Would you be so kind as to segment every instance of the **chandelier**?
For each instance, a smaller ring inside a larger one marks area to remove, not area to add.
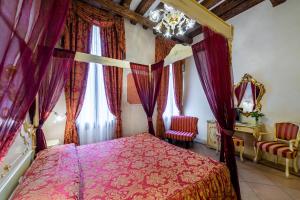
[[[156,10],[150,12],[149,16],[150,20],[158,24],[154,27],[155,32],[162,33],[165,37],[170,38],[170,37],[175,35],[179,36],[184,35],[184,33],[195,25],[195,20],[191,19],[187,17],[181,12],[168,5],[164,4],[164,9],[160,9]]]

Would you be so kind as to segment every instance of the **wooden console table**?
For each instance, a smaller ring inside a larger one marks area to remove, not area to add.
[[[250,124],[236,123],[234,128],[235,132],[235,135],[239,135],[241,133],[245,134],[249,134],[251,137],[255,137],[251,139],[257,139],[259,136],[259,131],[260,133],[263,129],[263,124],[254,125]],[[208,120],[207,123],[207,146],[214,149],[217,149],[217,145],[218,145],[217,141],[217,137],[216,135],[217,131],[216,122],[213,120]],[[253,144],[251,141],[249,145],[248,143],[248,148],[244,149],[246,150],[245,153],[249,157],[253,157]]]

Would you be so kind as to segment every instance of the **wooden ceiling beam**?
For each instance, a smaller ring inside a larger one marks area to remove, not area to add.
[[[201,2],[202,5],[208,9],[212,8],[214,6],[223,0],[205,0]]]
[[[227,20],[245,11],[258,4],[262,2],[264,0],[228,0],[226,1],[225,1],[216,7],[211,10],[212,12],[224,20]],[[196,29],[188,34],[189,37],[194,37],[199,34],[202,33],[201,26]]]
[[[141,15],[143,15],[148,11],[151,6],[155,1],[156,0],[142,0],[138,5],[136,9],[135,8],[135,12]],[[135,25],[136,23],[137,22],[131,21],[131,23]],[[148,28],[146,27],[142,26],[145,28]]]
[[[131,8],[130,7],[132,0],[121,0],[121,3],[120,4],[125,7],[127,8]]]
[[[285,0],[270,0],[270,2],[271,2],[273,7],[275,7],[287,1]]]
[[[220,16],[223,20],[227,20],[243,12],[260,3],[264,1],[265,0],[249,0],[247,1],[246,1],[240,4],[233,9]]]
[[[194,27],[188,30],[187,30],[186,34],[191,38],[192,38],[198,35],[202,32],[202,26],[200,24],[196,23]],[[201,2],[202,5],[208,9],[212,8],[213,7],[218,4],[218,3],[222,1],[223,0],[205,0]]]
[[[142,0],[139,4],[135,10],[135,12],[140,13],[138,14],[144,15],[149,9],[155,1],[156,0]]]
[[[110,0],[81,0],[84,2],[92,6],[97,8],[106,10],[113,13],[114,14],[121,16],[130,20],[130,21],[134,21],[148,28],[154,29],[153,28],[156,24],[147,18],[146,18],[139,14],[125,7]],[[170,38],[181,43],[190,44],[192,43],[193,39],[186,36],[182,37],[174,37]],[[159,34],[155,33],[155,34],[160,35],[162,34]]]
[[[92,6],[96,7],[97,8],[106,10],[113,13],[114,14],[119,15],[128,19],[136,22],[140,24],[149,28],[153,28],[155,25],[155,23],[148,19],[135,12],[130,10],[130,9],[116,3],[110,0],[82,0]]]

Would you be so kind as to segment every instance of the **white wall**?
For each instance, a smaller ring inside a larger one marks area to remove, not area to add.
[[[131,61],[143,64],[148,64],[154,62],[155,54],[155,37],[150,29],[147,30],[143,29],[141,25],[133,25],[127,20],[125,20],[126,49],[126,59]],[[127,75],[131,70],[124,70],[123,81],[122,109],[123,133],[124,136],[132,135],[140,132],[147,131],[148,128],[146,115],[141,105],[132,105],[127,103]],[[44,125],[44,129],[45,135],[47,140],[52,139],[59,139],[62,144],[63,142],[65,126],[65,120],[58,122],[54,123],[55,117],[52,113],[47,120]],[[53,111],[55,111],[62,115],[66,114],[65,97],[63,93]],[[153,119],[155,125],[156,114],[154,113]]]
[[[293,121],[300,122],[300,106],[299,102],[300,96],[300,41],[299,37],[300,33],[300,0],[290,0],[277,7],[273,8],[270,2],[265,1],[228,21],[234,25],[235,31],[233,45],[233,71],[235,82],[238,82],[245,73],[250,73],[256,79],[264,84],[266,89],[266,93],[262,101],[262,112],[267,116],[263,120],[268,131],[273,131],[273,123],[280,121]],[[199,117],[199,134],[198,139],[206,142],[206,120],[213,118],[197,74],[193,58],[188,58],[187,63],[185,93],[185,113]],[[199,41],[199,38],[194,38],[195,41]]]
[[[300,122],[300,106],[299,102],[300,96],[300,41],[299,37],[300,33],[300,0],[290,0],[277,7],[273,8],[268,0],[229,21],[235,26],[235,34],[233,48],[233,70],[236,83],[246,72],[250,74],[265,85],[266,90],[266,94],[263,98],[262,103],[263,106],[262,111],[266,116],[264,120],[268,130],[273,130],[273,123],[280,121],[291,121]]]

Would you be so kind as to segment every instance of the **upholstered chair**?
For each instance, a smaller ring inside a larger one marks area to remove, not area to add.
[[[256,143],[254,150],[255,150],[255,156],[254,161],[257,162],[259,155],[261,151],[269,153],[277,156],[282,157],[286,159],[286,166],[285,173],[287,178],[289,175],[289,166],[290,160],[293,160],[293,164],[294,170],[297,174],[298,170],[298,165],[297,160],[298,146],[300,138],[300,136],[299,125],[294,123],[286,122],[280,122],[282,123],[277,123],[275,124],[275,128],[274,141],[262,141],[261,139],[262,135],[263,135],[267,133],[260,133],[258,140]]]
[[[197,117],[185,116],[173,116],[171,119],[171,125],[170,130],[166,131],[164,134],[164,138],[168,139],[169,140],[173,140],[186,142],[187,147],[188,147],[190,142],[194,142],[193,141],[198,133],[197,125],[198,121],[198,119]]]

